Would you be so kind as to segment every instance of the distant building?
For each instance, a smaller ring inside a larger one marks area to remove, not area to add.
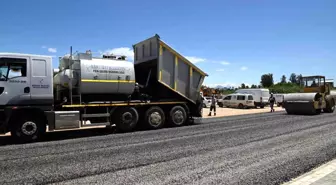
[[[330,84],[331,88],[334,88],[334,80],[332,79],[326,79],[326,83],[329,84]]]

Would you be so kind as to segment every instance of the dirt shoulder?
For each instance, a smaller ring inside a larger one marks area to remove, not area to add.
[[[217,106],[216,109],[216,115],[215,117],[223,117],[228,116],[239,115],[250,114],[261,113],[270,112],[270,107],[260,108],[255,109],[255,108],[248,109],[244,109],[226,108],[221,108]],[[209,110],[211,109],[207,108],[204,108],[203,111],[203,118],[208,118]],[[281,107],[274,107],[275,111],[276,112],[281,111],[283,111],[286,110]],[[210,117],[214,117],[213,113],[212,111],[212,116]]]

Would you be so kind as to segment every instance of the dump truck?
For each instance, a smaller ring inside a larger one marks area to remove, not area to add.
[[[72,129],[79,129],[85,127],[105,126],[109,127],[113,125],[121,132],[128,132],[133,130],[140,124],[150,129],[159,129],[168,124],[172,126],[179,126],[186,125],[195,119],[202,117],[202,99],[200,91],[204,78],[208,75],[160,39],[160,35],[156,35],[133,45],[134,55],[134,62],[128,61],[125,56],[107,55],[100,57],[94,57],[90,51],[73,53],[71,47],[70,54],[59,58],[59,69],[53,71],[52,57],[31,54],[9,53],[0,53],[0,133],[10,132],[14,138],[24,142],[33,142],[39,138],[48,131],[54,131]]]
[[[321,112],[330,113],[334,112],[335,107],[336,103],[336,92],[331,91],[330,85],[325,82],[325,76],[319,75],[314,76],[306,76],[299,79],[300,85],[303,89],[303,91],[299,93],[284,94],[283,106],[288,114],[294,114],[309,115],[320,114]]]

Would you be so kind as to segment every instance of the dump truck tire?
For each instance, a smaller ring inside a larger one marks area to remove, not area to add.
[[[132,107],[121,107],[117,109],[116,110],[111,116],[112,124],[116,124],[117,130],[121,132],[129,132],[134,130],[137,124],[139,119],[139,115],[136,109]]]
[[[156,106],[152,106],[154,107],[150,107],[145,113],[145,121],[147,125],[148,128],[149,126],[149,129],[159,129],[163,127],[165,123],[165,115],[163,111],[160,107]]]
[[[180,126],[184,125],[187,119],[187,114],[185,110],[182,106],[175,106],[170,110],[170,114],[169,121],[172,126]]]

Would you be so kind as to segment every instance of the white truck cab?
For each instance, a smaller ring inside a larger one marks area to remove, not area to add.
[[[0,123],[6,122],[5,121],[6,114],[11,114],[10,109],[18,109],[21,107],[28,107],[37,106],[43,110],[52,110],[53,98],[52,69],[52,64],[51,57],[45,56],[27,54],[7,53],[0,53]],[[0,124],[0,130],[5,128],[5,124]]]
[[[17,106],[15,105],[47,104],[52,105],[53,101],[53,95],[52,74],[50,73],[52,70],[51,57],[47,56],[32,55],[24,54],[0,53],[0,106],[6,105]]]

